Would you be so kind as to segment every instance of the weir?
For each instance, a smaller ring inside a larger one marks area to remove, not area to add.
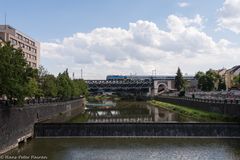
[[[181,137],[197,137],[220,138],[240,138],[240,123],[50,123],[37,123],[34,127],[34,135],[36,138],[53,137],[102,137],[100,138],[109,137],[176,137],[174,138]]]

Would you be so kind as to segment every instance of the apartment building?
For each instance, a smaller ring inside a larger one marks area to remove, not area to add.
[[[40,43],[23,33],[8,25],[0,25],[0,40],[7,42],[9,41],[15,48],[21,48],[23,51],[24,52],[24,56],[28,64],[33,68],[38,68],[40,61]]]
[[[227,90],[228,89],[232,88],[234,84],[233,85],[233,81],[234,77],[239,75],[240,73],[240,65],[236,65],[229,69],[225,69],[225,68],[217,70],[216,71],[220,76],[224,78],[226,86]]]
[[[225,78],[226,86],[227,88],[231,88],[233,85],[233,81],[234,77],[240,75],[240,65],[237,65],[233,67],[232,68],[227,70],[225,74]]]

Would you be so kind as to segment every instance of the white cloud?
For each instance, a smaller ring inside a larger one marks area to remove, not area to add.
[[[218,21],[218,25],[223,28],[228,29],[238,34],[240,34],[240,0],[225,0],[222,7],[218,11],[219,16]]]
[[[151,74],[152,69],[156,68],[158,73],[163,74],[175,74],[177,67],[180,66],[185,73],[193,74],[199,70],[206,70],[209,68],[220,68],[224,66],[229,67],[237,63],[240,58],[240,49],[233,46],[232,43],[225,39],[215,41],[200,29],[203,27],[203,18],[197,14],[194,18],[181,17],[174,15],[169,15],[166,21],[168,27],[168,31],[160,29],[155,23],[147,21],[140,20],[134,23],[129,23],[129,29],[113,28],[97,28],[88,33],[77,33],[58,42],[45,42],[41,43],[43,64],[52,72],[57,73],[64,70],[66,67],[78,77],[80,76],[80,69],[83,68],[84,72],[84,78],[89,79],[104,79],[107,74],[128,74],[132,73],[145,74]]]
[[[178,6],[182,8],[190,6],[189,5],[189,3],[185,2],[180,2],[179,1]]]

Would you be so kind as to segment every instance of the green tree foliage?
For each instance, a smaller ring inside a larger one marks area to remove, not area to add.
[[[87,96],[88,94],[88,87],[84,80],[80,79],[75,79],[77,80],[73,80],[74,89],[74,93],[73,96],[76,97],[83,96]]]
[[[22,104],[25,97],[27,95],[25,87],[27,86],[30,79],[32,77],[35,75],[35,70],[31,69],[27,64],[25,59],[24,59],[22,50],[18,49],[15,49],[8,41],[5,45],[1,46],[0,47],[0,95],[6,95],[8,99],[12,100],[12,98],[16,99],[18,103]]]
[[[184,87],[184,83],[185,85],[184,81],[180,68],[178,68],[175,78],[175,88],[179,91],[183,89]]]
[[[63,73],[59,73],[59,75],[57,77],[58,94],[58,98],[59,97],[62,99],[70,99],[72,96],[73,85],[69,76],[68,71],[69,70],[64,71]]]
[[[234,77],[233,80],[233,82],[234,86],[239,87],[240,87],[240,73],[239,75]]]
[[[44,76],[49,75],[49,73],[41,64],[38,69],[38,76],[39,78],[43,78]]]
[[[205,75],[205,73],[201,71],[198,71],[195,75],[195,77],[197,80],[201,77]]]
[[[21,49],[16,49],[9,43],[4,43],[4,45],[0,45],[0,96],[5,95],[9,101],[13,99],[17,100],[18,104],[23,104],[25,97],[31,98],[50,97],[58,97],[62,99],[69,99],[74,97],[78,97],[81,95],[88,95],[88,89],[86,83],[82,80],[71,80],[68,74],[68,70],[65,71],[57,76],[57,78],[53,75],[49,74],[47,70],[44,67],[40,66],[39,70],[31,68],[27,63],[23,56],[23,53]]]
[[[218,89],[219,91],[224,90],[226,90],[226,85],[225,80],[222,76],[219,80]]]
[[[62,73],[59,74],[57,78],[58,96],[59,97],[63,99],[75,98],[78,97],[83,96],[87,96],[88,94],[88,89],[87,85],[84,80],[79,79],[73,80],[70,79],[68,72],[68,70],[67,70]]]
[[[29,82],[28,80],[28,85],[27,83],[25,90],[26,88],[26,95],[29,97],[35,97],[39,92],[39,88],[38,83],[35,78],[30,78]]]
[[[198,88],[202,90],[203,91],[209,91],[213,90],[214,86],[214,84],[212,80],[208,75],[205,74],[203,75],[200,77],[199,76],[198,83]]]
[[[44,75],[42,78],[42,87],[43,95],[46,97],[57,97],[57,95],[58,91],[56,77],[55,79],[54,75],[46,74],[48,75]]]
[[[218,90],[219,82],[221,78],[219,74],[215,71],[211,69],[207,71],[206,74],[210,79],[212,82],[213,84],[213,88],[212,91],[213,89]]]
[[[219,75],[218,73],[213,70],[209,69],[211,70],[209,70],[205,73],[200,71],[195,75],[195,77],[198,81],[198,88],[202,90],[203,91],[221,90],[225,90],[226,88],[225,82],[224,78]]]

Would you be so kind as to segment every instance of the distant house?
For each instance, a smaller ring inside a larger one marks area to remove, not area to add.
[[[217,73],[222,77],[224,77],[227,70],[226,68],[222,68],[222,69],[217,70]]]
[[[233,67],[232,68],[227,70],[224,75],[226,86],[227,89],[229,89],[233,87],[233,79],[234,77],[239,75],[240,73],[240,65],[237,65]]]

